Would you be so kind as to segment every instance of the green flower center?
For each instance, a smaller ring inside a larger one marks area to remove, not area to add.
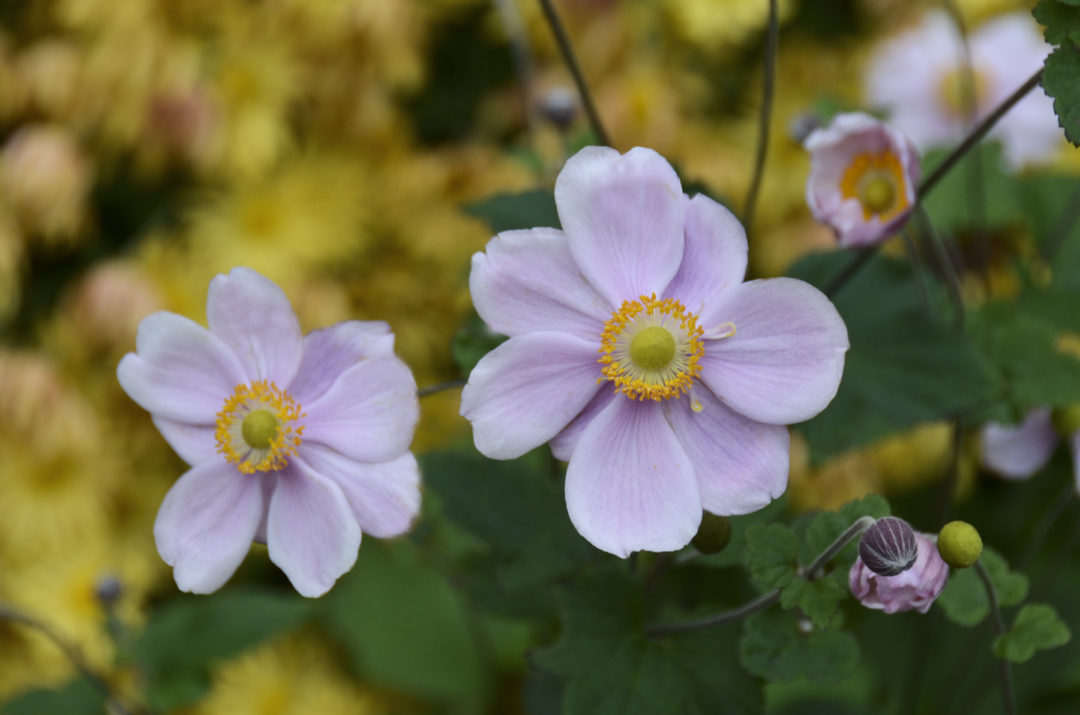
[[[892,208],[896,199],[896,191],[894,183],[887,177],[879,175],[868,180],[862,189],[860,200],[866,210],[874,214],[881,214]]]
[[[666,329],[657,325],[640,329],[633,337],[630,344],[629,353],[631,360],[639,367],[649,370],[658,370],[668,365],[672,360],[676,351],[676,342],[674,336]]]
[[[277,434],[279,423],[278,419],[271,411],[264,409],[257,409],[245,416],[241,425],[241,432],[244,442],[253,449],[267,449]]]

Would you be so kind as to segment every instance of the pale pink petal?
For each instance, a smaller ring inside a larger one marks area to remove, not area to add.
[[[387,323],[380,321],[345,321],[310,333],[303,338],[303,356],[297,374],[287,389],[290,395],[301,405],[309,405],[324,394],[342,372],[365,359],[373,357],[393,357],[394,336]]]
[[[291,382],[300,364],[302,353],[302,337],[298,321],[285,294],[276,284],[251,269],[237,267],[226,275],[215,276],[210,282],[207,305],[207,316],[210,330],[232,348],[244,366],[249,381],[267,379],[283,388]]]
[[[361,531],[345,496],[335,484],[307,467],[301,460],[293,460],[278,476],[277,484],[270,501],[266,527],[268,553],[271,561],[283,570],[297,592],[306,597],[318,597],[327,592],[339,577],[350,569],[356,560],[361,540]]]
[[[346,497],[362,531],[379,538],[398,536],[408,531],[419,511],[421,498],[419,469],[415,458],[409,451],[390,461],[375,463],[358,462],[325,447],[310,443],[302,450],[302,460],[313,470],[336,484]]]
[[[610,148],[586,147],[568,160],[556,181],[555,198],[561,223],[569,242],[570,250],[583,275],[609,302],[617,306],[625,300],[653,293],[660,295],[675,275],[682,261],[684,215],[687,201],[677,176],[665,159],[652,150],[638,147],[623,155]]]
[[[475,446],[482,454],[495,459],[515,458],[553,438],[582,410],[595,393],[601,372],[597,359],[599,341],[590,341],[567,333],[539,332],[512,337],[482,358],[474,368],[461,394],[461,414],[473,424]]]
[[[1048,407],[1030,410],[1018,425],[1009,425],[992,422],[986,424],[981,433],[980,453],[982,465],[1005,479],[1020,480],[1030,478],[1047,463],[1055,450],[1059,437],[1051,421],[1051,411]]]
[[[206,462],[194,467],[179,478],[167,494],[158,512],[154,527],[154,536],[159,553],[165,562],[174,567],[174,578],[180,590],[205,594],[217,590],[230,578],[247,554],[264,511],[263,494],[259,476],[241,474],[233,465],[221,460]]]
[[[581,412],[561,431],[550,441],[549,445],[555,458],[564,461],[569,461],[578,442],[588,424],[619,394],[611,382],[605,381],[598,386],[593,397]]]
[[[825,408],[835,395],[843,372],[844,356],[849,344],[845,325],[838,312],[825,295],[808,283],[789,278],[749,281],[723,293],[715,305],[706,308],[705,326],[733,322],[736,332],[730,337],[706,341],[700,378],[729,407],[754,420],[771,424],[791,424],[809,419]]]
[[[692,410],[688,396],[664,402],[665,413],[695,472],[704,510],[721,515],[747,514],[761,509],[785,492],[788,480],[789,454],[789,435],[786,426],[768,425],[748,419],[726,407],[707,389],[695,389],[694,396],[703,408],[697,412]]]
[[[330,447],[355,460],[371,462],[381,462],[398,456],[410,446],[419,414],[417,390],[412,373],[401,360],[391,357],[377,357],[363,361],[341,373],[331,387],[312,403],[302,405],[305,411],[303,440],[317,442]]]
[[[745,231],[742,225],[728,209],[704,195],[698,194],[688,202],[685,220],[685,245],[683,259],[678,272],[665,291],[664,295],[680,300],[687,309],[694,313],[700,312],[716,293],[743,281],[747,264],[748,245]]]
[[[694,472],[689,459],[656,402],[639,402],[620,395],[587,426],[568,466],[565,485],[568,513],[573,524],[583,537],[598,548],[624,558],[634,551],[672,551],[684,547],[695,535],[702,516],[702,505]]]
[[[161,435],[177,454],[182,459],[189,465],[194,466],[215,459],[223,459],[218,453],[215,432],[216,426],[212,424],[204,424],[200,425],[178,422],[159,416],[152,416],[152,420]]]
[[[227,345],[204,328],[184,317],[169,312],[158,312],[143,319],[139,325],[136,340],[136,352],[125,355],[118,365],[117,376],[120,385],[135,402],[150,413],[177,421],[198,424],[213,424],[217,413],[238,384],[247,381],[242,366]]]
[[[571,255],[565,235],[557,229],[537,228],[529,230],[503,232],[490,240],[484,252],[473,255],[470,279],[470,293],[477,312],[494,331],[510,336],[539,331],[571,332],[585,337],[598,338],[614,309],[586,280]]]

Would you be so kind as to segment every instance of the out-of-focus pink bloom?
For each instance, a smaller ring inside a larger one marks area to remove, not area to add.
[[[1055,425],[1054,413],[1049,407],[1030,410],[1018,425],[1010,425],[992,422],[984,426],[981,433],[980,454],[982,464],[991,471],[1005,479],[1016,480],[1028,479],[1045,466],[1055,450],[1062,434],[1061,426]],[[1072,457],[1077,490],[1080,491],[1080,431],[1069,425],[1065,432],[1067,441]]]
[[[866,93],[871,104],[890,111],[890,122],[907,136],[924,152],[935,147],[950,147],[960,141],[974,122],[984,117],[1026,81],[1040,67],[1050,50],[1032,17],[1026,12],[1004,15],[983,24],[968,36],[971,73],[967,71],[963,39],[953,20],[943,11],[928,11],[921,25],[889,40],[872,57],[866,77]],[[1007,161],[1014,167],[1050,159],[1063,143],[1052,100],[1038,86],[996,123],[989,136],[1002,142]]]
[[[476,447],[488,457],[508,460],[550,441],[555,456],[569,462],[565,487],[569,515],[577,530],[596,547],[623,557],[636,550],[667,551],[682,548],[694,537],[704,510],[723,516],[757,511],[785,491],[788,472],[788,424],[808,419],[825,407],[836,394],[848,345],[846,326],[829,300],[810,284],[787,278],[744,282],[748,245],[743,227],[726,208],[704,196],[686,197],[672,167],[655,151],[638,147],[623,155],[609,148],[587,147],[569,160],[556,181],[555,198],[562,227],[503,232],[473,257],[470,287],[476,310],[492,329],[510,338],[477,363],[462,394],[461,413],[472,422]]]
[[[805,148],[811,152],[811,169],[806,188],[807,202],[815,218],[834,230],[842,246],[850,247],[871,245],[883,241],[897,231],[906,221],[915,205],[920,169],[917,150],[899,131],[867,114],[849,113],[836,116],[828,127],[814,130],[805,140]]]
[[[211,280],[207,308],[209,330],[181,316],[163,311],[150,315],[139,324],[135,352],[124,356],[118,367],[118,380],[134,401],[150,412],[161,435],[191,467],[171,488],[158,513],[153,533],[160,555],[172,567],[180,589],[204,594],[219,589],[239,566],[254,539],[267,544],[270,559],[283,570],[299,593],[311,597],[324,594],[355,561],[363,530],[381,538],[404,533],[417,513],[420,500],[418,467],[409,447],[418,415],[417,387],[408,368],[393,353],[393,336],[386,323],[348,321],[303,336],[286,296],[274,283],[250,269],[239,268]]]
[[[919,553],[912,567],[893,576],[878,575],[868,568],[860,557],[856,559],[849,574],[849,582],[852,593],[864,606],[890,614],[903,611],[916,610],[925,614],[946,585],[949,568],[940,555],[934,541],[925,534],[915,533]]]

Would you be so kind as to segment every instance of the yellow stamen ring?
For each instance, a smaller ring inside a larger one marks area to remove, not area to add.
[[[841,178],[840,189],[842,196],[846,199],[856,198],[862,206],[864,221],[876,216],[881,220],[886,221],[898,215],[909,207],[906,181],[900,158],[890,150],[886,149],[878,153],[866,152],[858,154],[854,157]]]
[[[247,384],[238,384],[217,415],[215,436],[218,452],[245,474],[278,470],[286,466],[290,455],[295,455],[305,426],[295,424],[305,415],[290,395],[270,381],[262,380]]]
[[[625,301],[606,323],[602,332],[599,362],[603,365],[600,381],[609,380],[615,383],[616,390],[634,399],[658,401],[682,395],[690,390],[693,380],[701,371],[699,361],[704,352],[702,337],[703,331],[696,319],[679,301],[672,298],[657,300],[655,294],[633,301]]]

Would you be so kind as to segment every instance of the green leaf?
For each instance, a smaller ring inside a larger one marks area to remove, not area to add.
[[[860,657],[858,643],[852,634],[836,628],[822,629],[799,618],[791,611],[768,610],[755,614],[746,620],[740,646],[741,663],[752,673],[772,681],[791,681],[803,676],[820,683],[837,682],[851,673],[859,663]]]
[[[60,688],[54,689],[36,689],[17,695],[0,707],[0,715],[40,715],[44,713],[62,713],[66,715],[99,715],[105,711],[104,701],[100,693],[84,678],[76,678]]]
[[[209,686],[209,673],[215,662],[237,654],[280,632],[298,626],[312,616],[313,602],[295,595],[237,588],[208,596],[179,597],[158,608],[133,647],[133,659],[144,667],[149,680],[148,697],[154,709],[167,710],[194,702]]]
[[[361,549],[356,565],[320,603],[327,632],[339,641],[357,674],[372,682],[429,699],[477,705],[485,699],[488,684],[461,600],[442,575],[423,562],[415,546],[406,541],[379,542],[367,541]]]
[[[961,626],[972,627],[983,621],[989,613],[990,603],[983,583],[974,568],[953,570],[946,586],[936,601],[950,620]],[[980,560],[994,584],[1000,607],[1007,607],[1019,604],[1026,598],[1028,591],[1028,578],[1021,573],[1010,571],[1004,557],[990,547],[984,547]]]
[[[1055,46],[1070,43],[1080,43],[1080,8],[1075,6],[1080,4],[1080,0],[1041,0],[1032,12],[1036,20],[1046,28],[1044,32],[1047,43]]]
[[[836,614],[840,603],[849,594],[847,586],[832,578],[822,578],[811,581],[797,578],[782,590],[780,604],[785,610],[797,606],[820,628],[826,627]]]
[[[512,230],[539,227],[561,227],[552,191],[545,189],[537,189],[516,194],[499,194],[465,206],[465,211],[486,221],[494,233]]]
[[[1012,628],[997,638],[993,644],[993,651],[996,656],[1016,663],[1023,663],[1032,658],[1036,651],[1059,647],[1069,642],[1072,634],[1066,624],[1060,620],[1055,609],[1051,606],[1043,604],[1028,604],[1021,609]]]
[[[713,630],[652,639],[644,637],[645,603],[640,586],[620,569],[606,569],[579,580],[561,594],[564,630],[558,642],[534,658],[538,666],[567,678],[561,712],[570,715],[650,715],[654,713],[752,713],[761,712],[760,688],[736,665],[734,649]]]
[[[749,526],[746,531],[746,542],[744,556],[746,566],[755,582],[764,589],[781,588],[789,584],[796,575],[796,557],[798,546],[796,536],[788,527],[778,524]]]
[[[1053,106],[1058,117],[1059,125],[1064,129],[1066,138],[1075,145],[1080,146],[1080,80],[1080,50],[1076,45],[1069,43],[1056,48],[1046,59],[1042,83],[1043,88],[1054,100]],[[1069,33],[1071,39],[1076,32],[1072,29]]]
[[[981,231],[1020,223],[1025,215],[1019,200],[1017,177],[1006,170],[1001,144],[989,140],[980,144],[961,159],[924,198],[922,202],[930,217],[934,229],[947,235],[971,226],[977,220]],[[922,164],[927,175],[951,153],[947,149],[928,152]],[[983,193],[979,214],[973,214],[972,189],[977,185]],[[974,171],[981,177],[978,184],[973,185],[971,177]]]
[[[912,426],[985,407],[995,399],[999,389],[992,379],[991,367],[967,336],[928,312],[919,303],[916,272],[908,264],[877,255],[833,299],[847,326],[851,347],[846,356],[844,376],[835,399],[820,415],[802,425],[815,464],[832,454],[864,444]],[[791,273],[820,287],[828,284],[855,258],[847,252],[811,255],[796,264]]]
[[[466,376],[470,374],[475,365],[489,352],[506,340],[506,337],[493,332],[475,312],[471,312],[465,321],[462,327],[455,335],[451,344],[451,354],[462,375]]]

